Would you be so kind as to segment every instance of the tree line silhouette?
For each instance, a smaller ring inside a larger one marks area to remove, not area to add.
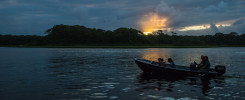
[[[157,31],[152,34],[148,35],[144,35],[141,31],[131,28],[119,28],[113,31],[93,28],[88,28],[84,26],[74,25],[73,26],[69,25],[65,25],[61,24],[62,25],[56,25],[49,29],[45,31],[46,35],[45,36],[27,35],[0,35],[0,46],[13,46],[20,45],[29,46],[56,45],[60,46],[65,45],[63,46],[70,45],[129,45],[127,46],[134,45],[165,45],[188,46],[195,46],[212,45],[217,46],[221,45],[236,46],[245,46],[245,34],[240,35],[236,32],[232,32],[228,34],[221,33],[217,33],[214,35],[189,36],[185,35],[177,35],[177,33],[172,32],[172,34],[164,34],[162,30]]]

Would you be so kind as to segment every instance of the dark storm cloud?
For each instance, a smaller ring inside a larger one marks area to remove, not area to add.
[[[241,20],[236,20],[238,21],[234,22],[232,26],[233,30],[239,30],[237,32],[245,34],[245,20],[243,19],[239,19]]]
[[[138,22],[142,16],[151,12],[157,13],[161,16],[168,17],[167,26],[176,29],[188,26],[198,25],[214,23],[230,20],[237,20],[238,25],[235,23],[230,27],[226,29],[218,27],[219,31],[223,30],[227,30],[241,32],[245,32],[245,31],[242,27],[244,26],[244,21],[239,23],[245,16],[245,10],[243,9],[245,6],[245,0],[178,0],[0,0],[0,34],[42,34],[46,29],[50,28],[54,25],[58,24],[79,25],[84,25],[88,27],[92,27],[112,30],[121,27],[130,27],[140,29]]]

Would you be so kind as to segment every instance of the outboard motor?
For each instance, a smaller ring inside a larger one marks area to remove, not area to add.
[[[218,77],[219,76],[225,73],[226,71],[226,67],[222,65],[216,65],[215,67],[215,71],[218,73]]]

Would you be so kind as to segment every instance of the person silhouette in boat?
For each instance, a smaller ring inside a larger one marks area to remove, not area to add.
[[[202,71],[209,71],[211,65],[207,56],[202,56],[201,58],[202,60],[200,64],[198,65],[198,69]]]
[[[202,55],[201,57],[201,61],[198,65],[197,63],[197,69],[201,68],[202,65],[203,67],[205,60],[205,56]]]
[[[168,58],[168,61],[172,68],[173,67],[175,66],[174,60],[173,62],[172,58]]]
[[[158,62],[159,66],[161,66],[165,64],[164,59],[162,58],[158,58]]]
[[[205,57],[202,55],[201,56],[201,61],[198,65],[194,60],[194,63],[191,63],[190,66],[190,70],[198,70],[202,67],[200,66],[203,66],[205,61],[204,60]]]

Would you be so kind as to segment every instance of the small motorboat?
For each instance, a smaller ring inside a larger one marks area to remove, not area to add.
[[[172,66],[169,64],[164,64],[160,66],[157,62],[144,59],[136,58],[135,57],[135,62],[138,66],[144,73],[148,73],[153,74],[164,76],[176,77],[180,77],[197,76],[203,76],[213,78],[223,75],[226,71],[226,70],[225,66],[220,65],[216,65],[214,69],[210,69],[209,71],[193,70],[192,70],[189,68],[191,67],[178,65]]]

